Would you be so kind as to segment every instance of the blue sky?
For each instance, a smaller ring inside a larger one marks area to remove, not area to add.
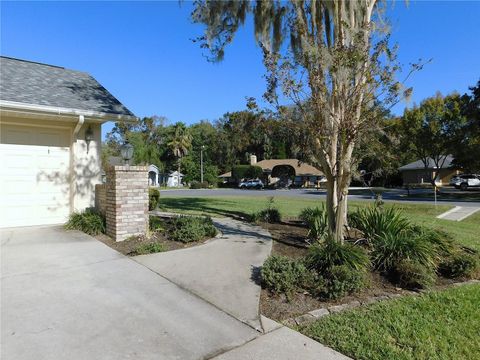
[[[264,74],[260,49],[256,46],[250,24],[238,33],[234,42],[227,50],[225,61],[217,64],[208,63],[202,55],[202,50],[191,39],[201,34],[202,28],[190,22],[191,2],[185,1],[181,7],[177,1],[124,2],[9,2],[1,1],[1,40],[0,51],[3,55],[52,64],[89,72],[138,116],[158,115],[165,116],[172,122],[181,121],[192,123],[204,119],[215,120],[226,112],[244,109],[246,96],[261,97],[265,89]],[[403,1],[397,1],[390,7],[389,16],[392,26],[392,39],[400,44],[399,59],[405,67],[421,58],[434,60],[406,84],[414,87],[413,103],[398,105],[393,111],[401,113],[404,107],[439,92],[446,94],[453,91],[465,92],[480,79],[480,1],[460,2],[410,1],[408,9]],[[104,128],[104,133],[112,127],[108,123]]]

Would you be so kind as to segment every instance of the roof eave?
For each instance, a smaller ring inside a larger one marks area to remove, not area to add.
[[[66,117],[76,117],[81,115],[85,117],[87,120],[101,122],[112,121],[132,123],[136,122],[139,118],[129,115],[108,113],[86,110],[49,106],[16,102],[4,100],[0,100],[0,109],[4,112],[24,113],[32,115],[39,114],[47,114],[51,116],[58,116],[59,118]]]

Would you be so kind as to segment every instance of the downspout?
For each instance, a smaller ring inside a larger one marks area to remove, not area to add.
[[[79,115],[78,121],[73,131],[72,137],[70,157],[70,179],[71,177],[70,186],[70,213],[74,212],[75,208],[75,204],[76,182],[75,163],[76,147],[77,136],[79,132],[85,121],[84,115]]]

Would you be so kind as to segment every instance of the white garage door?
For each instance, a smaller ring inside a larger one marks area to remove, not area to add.
[[[69,150],[70,136],[69,130],[9,125],[3,124],[0,129],[1,133],[0,154],[0,227],[38,225],[62,223],[66,221],[69,213],[70,184],[69,175],[70,149]]]

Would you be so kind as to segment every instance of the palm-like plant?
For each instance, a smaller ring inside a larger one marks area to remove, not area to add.
[[[177,170],[180,174],[181,158],[187,155],[191,148],[192,144],[192,137],[187,128],[184,124],[179,122],[174,125],[174,131],[172,137],[167,145],[177,159]]]

